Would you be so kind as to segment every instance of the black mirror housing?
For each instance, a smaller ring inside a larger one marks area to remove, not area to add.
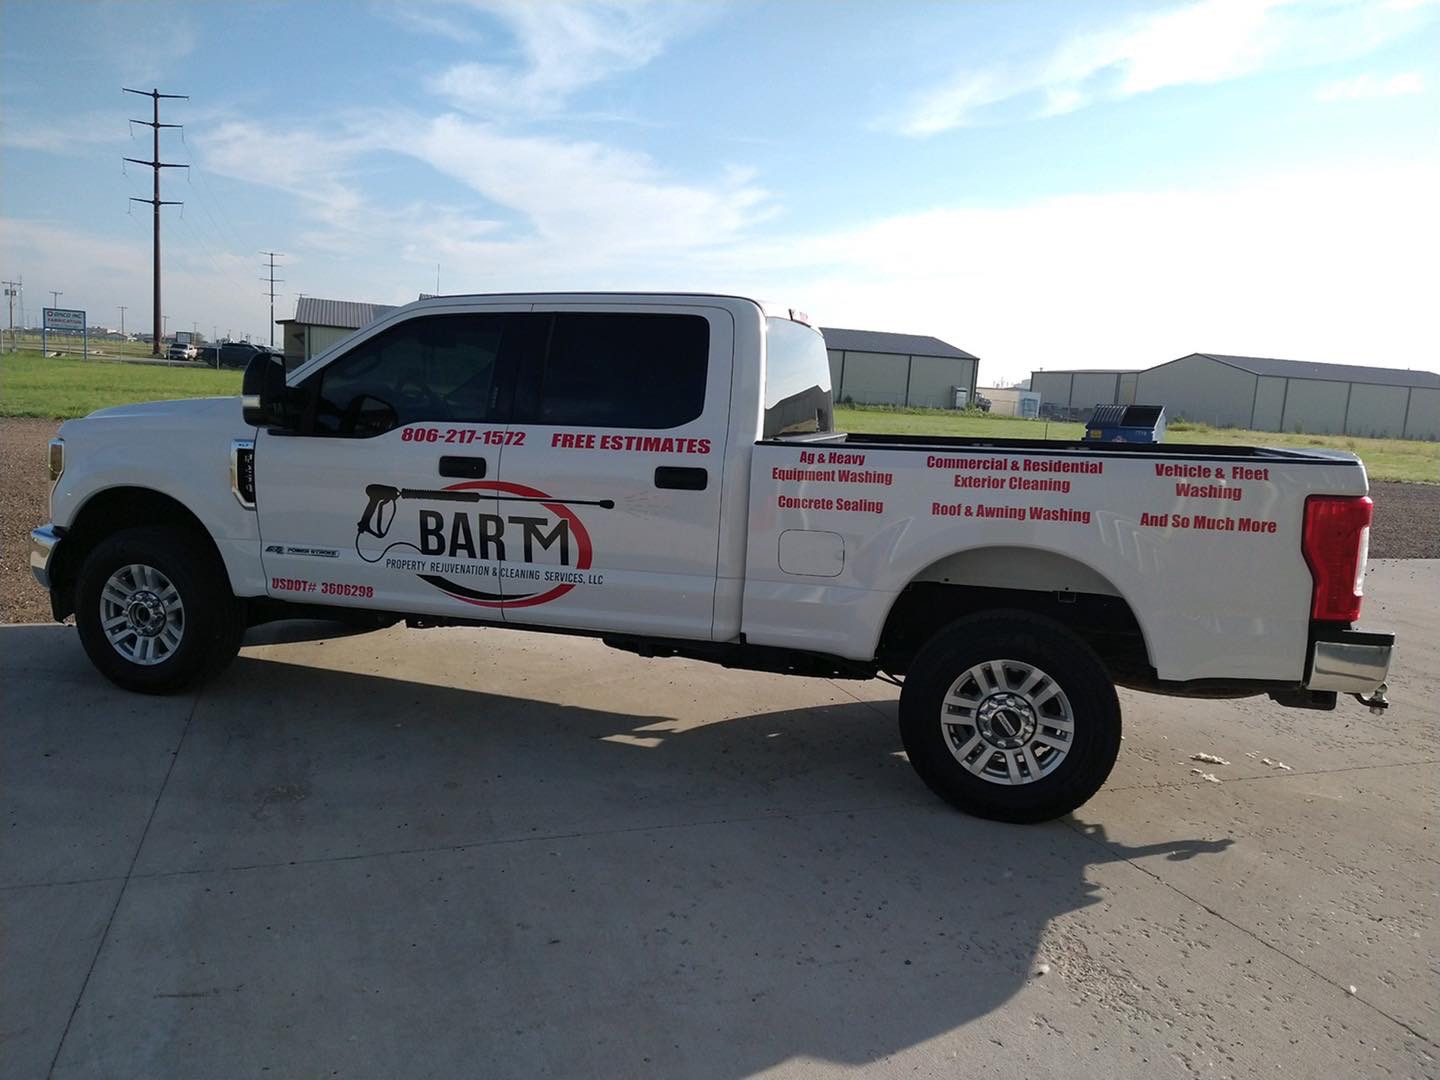
[[[247,365],[242,382],[242,413],[245,423],[254,426],[286,426],[286,405],[290,397],[286,383],[286,374],[283,357],[261,352],[254,356]]]

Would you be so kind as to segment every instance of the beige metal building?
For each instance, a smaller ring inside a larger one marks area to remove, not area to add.
[[[829,354],[834,398],[838,402],[943,408],[956,408],[956,387],[963,391],[965,402],[973,400],[976,392],[979,358],[935,337],[904,334],[821,327]]]
[[[357,329],[374,321],[395,310],[395,306],[359,302],[332,300],[313,297],[299,297],[293,318],[276,320],[282,329],[283,350],[287,369],[293,369],[313,356],[322,352]]]
[[[1189,419],[1223,427],[1322,434],[1440,439],[1440,374],[1418,370],[1313,363],[1281,359],[1195,353],[1139,372],[1113,370],[1035,371],[1030,386],[1041,393],[1043,402],[1083,410],[1102,403],[1147,403],[1164,405],[1170,419]]]
[[[978,387],[977,394],[991,402],[990,412],[994,415],[1027,418],[1037,418],[1042,395],[1033,391],[1019,387]]]

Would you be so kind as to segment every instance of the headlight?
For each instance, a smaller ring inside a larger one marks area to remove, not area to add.
[[[60,479],[64,470],[64,444],[63,439],[57,437],[50,440],[48,446],[48,467],[49,479],[52,485]]]

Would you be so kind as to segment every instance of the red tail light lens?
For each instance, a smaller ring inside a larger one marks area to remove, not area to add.
[[[1314,581],[1311,615],[1313,620],[1354,623],[1360,616],[1363,579],[1368,557],[1369,535],[1373,514],[1373,503],[1369,497],[1309,496],[1305,505],[1302,550]]]

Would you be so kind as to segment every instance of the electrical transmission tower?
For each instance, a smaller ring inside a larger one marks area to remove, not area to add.
[[[9,326],[10,342],[12,350],[18,349],[18,342],[15,335],[14,318],[14,304],[20,285],[19,281],[4,280],[3,283],[8,304],[9,316],[8,320]]]
[[[159,122],[159,100],[163,98],[188,100],[188,95],[164,94],[155,89],[145,91],[122,88],[126,92],[152,98],[153,116],[152,121],[134,120],[129,121],[153,128],[153,148],[152,159],[146,160],[126,157],[127,161],[153,168],[153,196],[150,200],[131,196],[131,200],[151,204],[153,209],[153,305],[152,356],[162,356],[161,273],[161,206],[166,205],[184,205],[178,201],[161,199],[161,170],[167,168],[189,168],[186,164],[166,163],[160,160],[159,132],[161,128],[180,128],[184,125]]]
[[[274,329],[275,325],[274,312],[274,301],[277,294],[274,289],[274,285],[278,283],[284,283],[284,279],[275,279],[274,274],[276,268],[275,261],[276,257],[283,257],[283,253],[279,253],[267,251],[260,251],[262,255],[268,256],[268,278],[261,278],[262,282],[268,280],[269,285],[267,294],[270,302],[269,342],[272,349],[274,345]]]

